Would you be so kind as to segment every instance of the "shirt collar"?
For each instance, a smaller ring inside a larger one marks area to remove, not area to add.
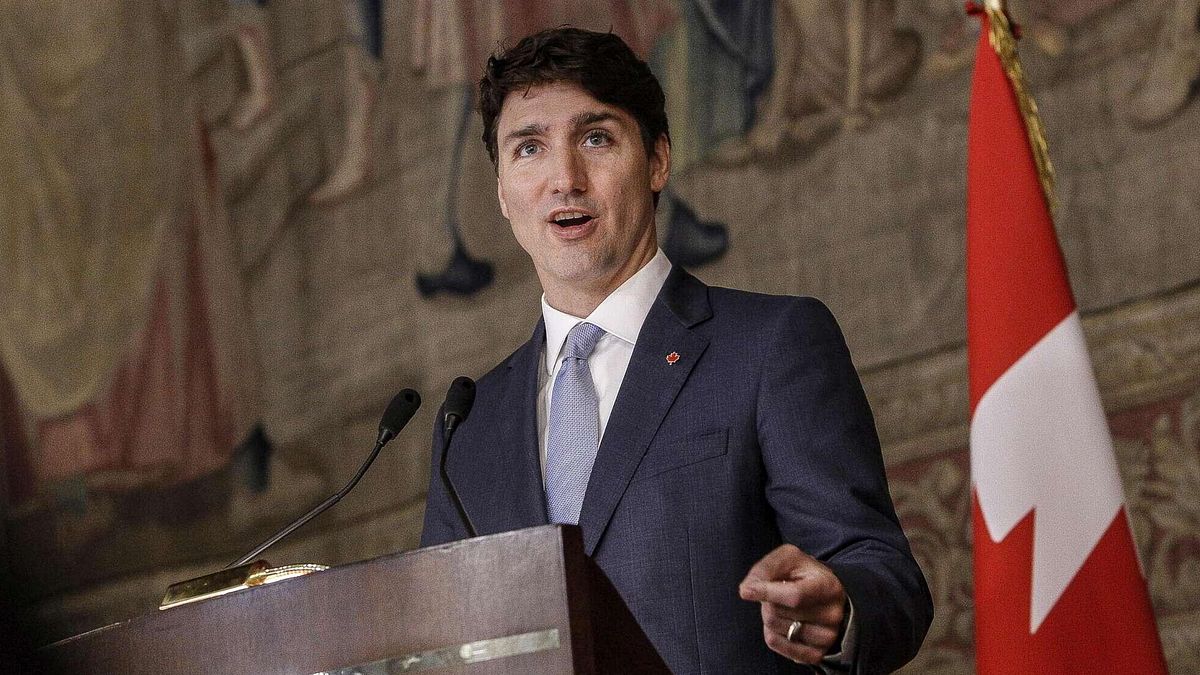
[[[671,263],[662,250],[658,248],[655,257],[605,298],[587,318],[580,318],[555,309],[548,304],[543,293],[541,303],[546,332],[545,361],[547,372],[553,371],[568,333],[579,322],[586,321],[598,326],[606,332],[632,345],[636,345],[637,337],[648,314],[671,269]]]

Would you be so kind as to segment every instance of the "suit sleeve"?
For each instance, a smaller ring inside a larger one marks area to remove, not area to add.
[[[766,329],[773,332],[763,357],[756,421],[766,474],[766,492],[783,538],[828,565],[841,581],[853,603],[857,636],[851,668],[856,672],[890,672],[910,660],[918,651],[932,618],[932,601],[923,575],[912,556],[907,539],[900,528],[889,493],[874,420],[839,327],[829,310],[816,299],[794,299]]]
[[[420,546],[426,547],[466,538],[468,534],[459,522],[457,513],[444,486],[439,469],[443,443],[442,427],[440,423],[444,414],[440,409],[435,419],[431,448],[431,466]]]

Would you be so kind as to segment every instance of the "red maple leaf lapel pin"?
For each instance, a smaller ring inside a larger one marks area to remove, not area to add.
[[[680,355],[676,352],[673,351],[664,358],[669,365],[673,365],[680,359]]]

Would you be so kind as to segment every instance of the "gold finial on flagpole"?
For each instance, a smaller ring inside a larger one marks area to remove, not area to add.
[[[1005,4],[1005,0],[984,0],[984,3],[987,8],[995,11],[1002,12],[1006,10]]]

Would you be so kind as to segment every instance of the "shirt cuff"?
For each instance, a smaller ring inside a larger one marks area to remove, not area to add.
[[[858,625],[855,620],[853,603],[847,595],[846,608],[842,629],[842,638],[837,651],[826,655],[822,660],[822,669],[826,672],[848,670],[852,666],[858,640]]]

